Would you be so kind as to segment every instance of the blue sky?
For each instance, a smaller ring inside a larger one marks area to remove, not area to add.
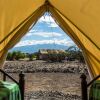
[[[34,27],[30,28],[32,29],[28,31],[30,32],[27,32],[27,33],[16,46],[15,44],[15,47],[18,47],[31,45],[46,44],[57,44],[67,46],[71,46],[75,45],[73,41],[65,34],[67,33],[64,33],[60,27],[56,24],[52,17],[46,14],[40,18]]]

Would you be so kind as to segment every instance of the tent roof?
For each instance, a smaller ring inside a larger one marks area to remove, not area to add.
[[[82,50],[86,59],[87,65],[88,63],[89,69],[90,71],[93,76],[100,74],[100,29],[100,6],[100,1],[98,0],[75,0],[77,1],[69,0],[64,0],[62,3],[62,0],[27,0],[11,0],[7,1],[3,0],[0,0],[0,64],[2,65],[4,61],[5,56],[8,50],[15,45],[28,30],[31,25],[34,24],[35,26],[36,21],[47,11],[49,11],[54,19],[59,23],[59,25],[73,40]]]

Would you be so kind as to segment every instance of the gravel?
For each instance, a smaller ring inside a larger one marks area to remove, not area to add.
[[[26,100],[81,100],[81,97],[77,95],[67,94],[61,93],[63,92],[53,91],[48,91],[50,92],[46,91],[38,91],[36,92],[30,92],[30,93],[26,95]]]
[[[87,69],[85,64],[80,63],[76,62],[72,62],[54,63],[47,62],[45,61],[38,60],[34,61],[6,61],[4,68],[4,70],[12,76],[17,80],[18,80],[18,74],[21,70],[22,71],[25,73],[25,100],[81,100],[81,95],[80,80],[80,76],[83,72],[87,74],[88,77],[88,74]],[[88,79],[86,80],[89,80],[89,76]]]
[[[70,62],[56,63],[51,63],[44,61],[37,60],[35,61],[7,61],[5,64],[4,68],[6,72],[12,73],[16,73],[21,71],[21,70],[27,73],[34,72],[43,72],[47,73],[46,72],[48,73],[53,72],[58,73],[56,72],[69,73],[83,73],[83,72],[87,73],[86,65],[81,63],[75,62]]]

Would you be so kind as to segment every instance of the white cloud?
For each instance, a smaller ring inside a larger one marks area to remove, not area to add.
[[[47,27],[59,27],[55,22],[53,18],[50,16],[45,15],[47,16],[42,16],[39,20],[39,22],[44,22],[48,24],[49,26]]]
[[[61,45],[70,46],[74,45],[74,42],[70,40],[65,39],[61,40],[56,38],[54,40],[55,44]]]
[[[53,32],[40,32],[36,33],[33,33],[33,35],[45,37],[58,37],[62,36],[62,34],[55,32],[51,33]]]
[[[39,20],[39,22],[46,22],[51,23],[55,23],[54,19],[50,16],[44,15],[46,16],[42,16]]]
[[[34,34],[32,33],[27,33],[26,36],[32,36]]]
[[[31,33],[38,31],[37,30],[32,29],[28,32]]]
[[[68,42],[66,39],[61,40],[56,38],[53,40],[54,39],[50,40],[27,40],[19,42],[15,47],[19,47],[24,46],[32,45],[45,44],[56,44],[61,45],[70,46],[74,45],[73,41],[69,40]]]
[[[53,28],[58,27],[60,27],[55,23],[48,23],[49,26],[47,27],[55,27]]]
[[[66,37],[67,38],[62,40],[55,37],[60,37],[64,35],[62,33],[54,32],[42,32],[44,31],[40,32],[41,30],[38,31],[33,29],[29,31],[26,35],[27,36],[40,36],[45,38],[50,37],[54,37],[54,38],[50,40],[44,39],[46,40],[33,40],[35,39],[31,40],[24,40],[19,42],[15,47],[18,47],[31,45],[46,44],[56,44],[61,45],[70,46],[74,45],[73,41],[70,40]],[[48,27],[58,27],[58,26],[53,19],[53,18],[46,15],[44,19],[43,15],[39,20],[39,22],[46,22],[48,25]]]
[[[39,36],[47,38],[48,37],[59,37],[63,36],[63,34],[55,32],[32,32],[34,33],[30,32],[32,33],[27,33],[26,37],[27,36]]]
[[[29,36],[33,35],[34,32],[37,32],[37,30],[30,29],[32,30],[29,30],[25,36]]]

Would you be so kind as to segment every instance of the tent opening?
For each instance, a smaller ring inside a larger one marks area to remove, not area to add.
[[[26,34],[20,41],[20,42],[16,44],[13,48],[8,51],[10,52],[15,51],[19,51],[21,50],[24,54],[24,52],[27,53],[35,53],[39,51],[39,49],[55,49],[66,50],[66,52],[69,51],[79,51],[82,55],[82,50],[77,47],[76,45],[70,38],[59,26],[60,26],[58,22],[54,22],[57,21],[52,18],[50,13],[46,12],[39,20],[34,27],[34,24],[30,26],[29,30]],[[79,58],[84,60],[83,61],[81,61],[85,63],[84,58]],[[6,58],[9,59],[9,58],[10,57]],[[38,45],[40,46],[37,46]]]
[[[81,73],[86,73],[88,76],[87,68],[82,55],[82,50],[79,49],[75,44],[68,36],[55,22],[51,16],[47,13],[45,13],[44,16],[41,17],[35,25],[34,27],[31,26],[29,31],[20,41],[16,46],[9,50],[7,57],[7,62],[5,63],[4,70],[11,74],[16,80],[16,78],[21,70],[26,74],[26,81],[25,79],[26,84],[25,89],[26,87],[26,93],[25,98],[26,96],[27,100],[30,98],[35,98],[34,95],[37,94],[36,97],[39,98],[37,93],[42,94],[40,97],[41,98],[46,98],[45,95],[52,94],[50,95],[54,94],[54,97],[50,96],[52,97],[46,96],[49,98],[58,98],[60,99],[65,98],[68,93],[71,93],[71,95],[76,95],[79,94],[78,97],[79,98],[80,98],[80,88],[79,90],[80,81],[79,76],[80,78]],[[58,56],[59,57],[62,56],[61,60],[58,60]],[[60,96],[61,94],[66,95],[64,96]],[[59,52],[60,52],[60,54],[56,54]],[[33,93],[33,96],[30,94]],[[69,95],[68,98],[71,98]],[[58,95],[55,93],[59,93]],[[49,59],[46,58],[49,57]],[[75,96],[72,97],[75,98]],[[58,97],[55,96],[57,95]],[[56,62],[55,60],[56,58]]]
[[[0,27],[0,68],[4,68],[3,66],[5,61],[8,50],[12,48],[15,44],[19,42],[20,40],[26,33],[29,29],[29,28],[33,23],[33,27],[35,25],[38,20],[45,12],[49,12],[52,17],[65,33],[67,33],[70,37],[77,45],[81,50],[78,50],[79,55],[81,51],[83,52],[91,78],[93,78],[99,75],[100,75],[100,26],[100,1],[98,0],[78,0],[74,2],[73,0],[65,0],[63,3],[62,0],[28,0],[30,1],[24,0],[12,0],[9,2],[4,0],[0,0]],[[51,59],[47,61],[51,61],[53,60],[56,64],[55,60],[59,61],[59,63],[63,61],[62,60],[66,54],[64,53],[63,57],[61,56],[62,54],[60,49],[60,51],[54,50],[51,52],[50,50],[46,51],[42,50],[43,51],[39,50],[39,54],[46,54],[50,53],[49,58]],[[39,41],[37,42],[35,41],[32,42],[26,41],[26,42],[21,43],[21,45],[25,45],[29,42],[30,46],[33,42],[36,44],[39,44],[39,42],[43,43],[43,42],[48,43],[52,43],[52,41]],[[72,47],[71,48],[71,49],[67,50],[67,55],[74,54],[77,50]],[[58,80],[52,76],[53,77],[49,80],[45,80],[48,78],[44,78],[44,81],[46,81],[54,85],[58,86],[60,86],[50,81],[53,78],[56,82]],[[88,96],[87,95],[87,84],[83,85],[83,92],[85,89],[85,92],[81,94]],[[62,41],[58,41],[56,40],[54,35],[54,45],[58,43],[58,44]],[[86,76],[82,75],[82,81],[86,83]],[[17,56],[20,54],[25,55],[24,53],[19,52],[18,51]],[[49,87],[48,85],[44,85],[44,83],[42,85],[48,89]],[[16,58],[14,55],[13,60],[19,59],[19,57]],[[43,70],[44,72],[48,71],[45,67]],[[84,99],[85,96],[83,96],[83,100],[87,100],[87,97]],[[29,57],[33,58],[33,55],[29,55]],[[39,92],[39,96],[44,93]],[[58,33],[54,33],[59,37]],[[36,57],[37,52],[34,56],[35,59]],[[42,70],[37,70],[37,68],[35,68],[38,72]],[[37,77],[36,80],[36,84],[38,80],[38,78]],[[21,69],[23,69],[23,62],[22,65]],[[63,71],[62,70],[58,68],[57,70]],[[43,35],[46,37],[48,34]],[[16,53],[15,51],[13,55],[17,54]],[[92,95],[91,98],[95,99]],[[10,57],[13,54],[9,54]],[[74,68],[70,69],[74,71]],[[59,76],[61,80],[63,78]],[[93,81],[89,83],[93,83],[95,81]],[[56,92],[54,93],[58,94],[60,93]],[[52,98],[53,100],[54,98],[54,94]],[[58,83],[62,82],[63,81],[59,81]],[[4,81],[5,79],[5,74],[4,76]],[[63,98],[61,96],[60,100]],[[63,42],[66,43],[66,40]],[[44,95],[41,96],[44,98]],[[10,65],[10,69],[12,68]],[[39,89],[41,86],[37,88]],[[69,51],[70,50],[70,53],[68,53]],[[65,72],[68,71],[67,69]],[[42,73],[41,75],[38,76],[42,76]],[[55,54],[57,55],[53,56]],[[29,68],[32,69],[32,68],[33,67]],[[98,97],[95,98],[98,99]],[[53,62],[52,65],[53,67]],[[0,70],[2,73],[1,69]],[[58,89],[57,87],[56,90]],[[68,58],[69,56],[66,59]]]

